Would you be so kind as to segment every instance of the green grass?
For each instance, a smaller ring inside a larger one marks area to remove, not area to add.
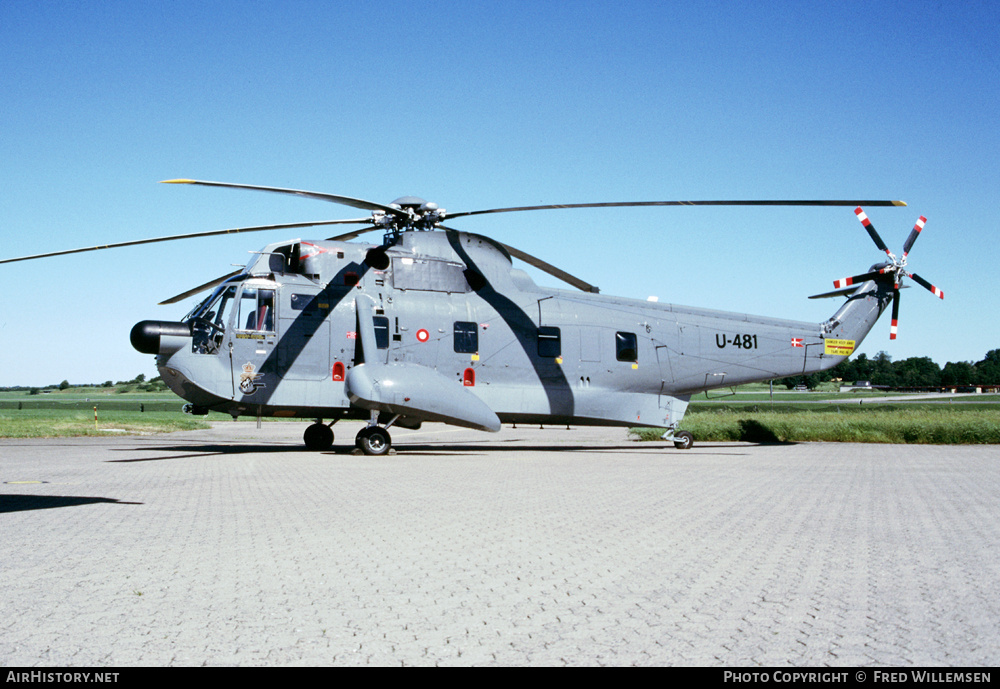
[[[159,433],[186,430],[204,429],[210,426],[200,418],[188,416],[176,411],[149,411],[142,413],[135,411],[99,411],[96,430],[93,411],[70,409],[26,409],[18,410],[0,409],[0,437],[13,438],[65,437],[74,436],[104,436],[123,433],[130,434]]]
[[[764,411],[737,407],[706,409],[692,409],[682,422],[681,429],[690,431],[698,441],[800,442],[808,441],[886,443],[952,444],[1000,444],[1000,410],[989,405],[874,405],[864,408],[826,408],[814,410],[788,409]],[[629,433],[643,440],[656,440],[663,432],[656,429],[632,429]]]

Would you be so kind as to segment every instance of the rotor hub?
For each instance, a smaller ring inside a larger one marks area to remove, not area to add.
[[[439,208],[437,204],[414,196],[404,196],[393,201],[387,206],[394,212],[374,211],[372,215],[372,221],[375,226],[383,228],[389,233],[396,235],[401,231],[422,230],[431,230],[446,217],[446,210]]]

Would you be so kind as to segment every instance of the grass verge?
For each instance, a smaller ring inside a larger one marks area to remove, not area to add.
[[[31,438],[85,436],[106,436],[110,434],[141,434],[210,428],[202,419],[181,414],[175,411],[169,412],[150,411],[145,413],[116,411],[100,411],[96,430],[92,411],[72,410],[0,410],[0,437],[11,438]]]
[[[862,410],[778,411],[756,411],[736,408],[690,411],[681,424],[682,429],[690,431],[698,441],[803,442],[807,441],[922,444],[1000,444],[1000,410],[956,408],[944,405],[928,405],[930,408],[908,405],[904,407],[882,406]],[[663,432],[657,429],[631,429],[630,434],[642,440],[657,440]]]

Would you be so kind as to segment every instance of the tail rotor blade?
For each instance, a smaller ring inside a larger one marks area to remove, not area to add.
[[[898,288],[894,290],[893,296],[892,313],[890,332],[890,340],[894,340],[897,338],[900,295],[900,293]]]
[[[905,258],[925,225],[927,220],[924,216],[920,216],[905,243],[903,249],[903,257]]]
[[[869,280],[872,280],[883,275],[882,270],[840,279],[834,281],[835,288],[840,289],[860,284]]]
[[[855,212],[858,218],[862,223],[877,246],[881,250],[891,257],[892,255],[888,248],[880,237],[869,219],[860,206],[855,209]]]
[[[916,282],[928,290],[941,299],[945,298],[944,297],[943,291],[934,285],[919,276],[920,275],[908,273],[907,275],[913,279]]]

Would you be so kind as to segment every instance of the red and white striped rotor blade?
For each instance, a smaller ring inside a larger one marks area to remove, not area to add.
[[[897,338],[900,294],[899,289],[895,289],[893,294],[892,313],[890,331],[890,340],[894,340]]]
[[[854,285],[860,284],[866,281],[874,279],[882,275],[882,270],[840,279],[834,281],[835,288],[840,289]]]
[[[907,273],[909,277],[941,299],[945,298],[944,297],[943,291],[934,285],[922,278],[917,274]]]
[[[875,229],[873,225],[861,207],[858,207],[854,210],[857,216],[879,249],[883,250],[887,255],[891,256],[891,253]]]
[[[905,243],[903,249],[903,257],[905,258],[925,225],[927,220],[924,216],[920,216]]]

